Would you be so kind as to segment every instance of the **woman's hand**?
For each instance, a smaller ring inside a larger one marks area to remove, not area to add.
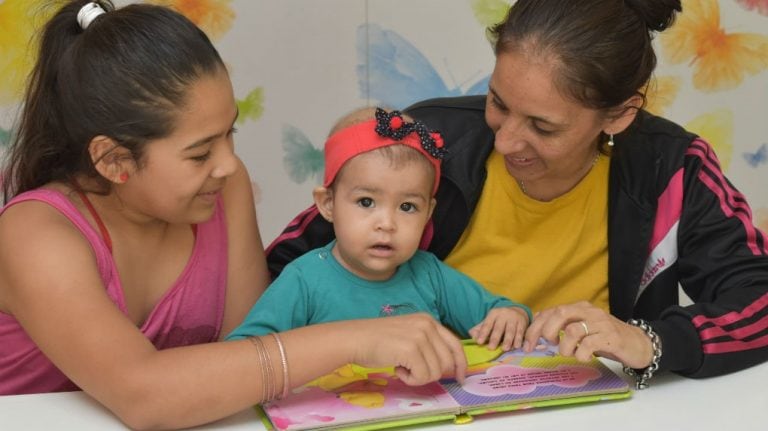
[[[594,355],[614,360],[633,368],[645,368],[650,364],[653,356],[653,349],[649,337],[639,328],[623,322],[601,309],[583,301],[577,303],[559,306],[543,310],[537,314],[526,332],[524,346],[525,352],[530,352],[535,346],[540,337],[559,345],[559,353],[564,356],[572,356],[581,361],[587,361]]]
[[[467,364],[463,349],[459,339],[446,328],[426,313],[355,321],[355,339],[357,347],[352,362],[369,367],[395,366],[395,371],[399,379],[409,385],[420,385],[437,380],[446,375],[453,375],[460,383],[464,380]]]
[[[508,351],[513,348],[520,348],[523,343],[525,331],[528,324],[528,315],[524,309],[519,307],[500,307],[491,309],[483,321],[470,329],[469,334],[474,339],[477,344],[482,345],[487,343],[488,348],[492,350],[501,345],[503,351]]]

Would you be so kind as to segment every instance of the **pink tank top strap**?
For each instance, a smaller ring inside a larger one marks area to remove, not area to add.
[[[88,210],[94,219],[101,233],[102,238],[110,253],[113,251],[111,237],[106,227],[98,214],[90,201],[85,194],[79,187],[75,182],[75,190],[79,196],[81,200]]]

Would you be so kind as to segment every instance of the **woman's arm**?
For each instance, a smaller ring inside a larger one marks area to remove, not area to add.
[[[11,207],[0,218],[0,295],[3,309],[13,315],[43,352],[63,373],[133,428],[171,428],[192,426],[221,418],[261,401],[262,379],[259,355],[249,340],[206,344],[158,351],[108,297],[97,270],[91,249],[80,233],[58,212],[42,203],[30,202]],[[397,365],[404,367],[401,375],[408,384],[419,384],[439,378],[441,373],[453,371],[462,376],[465,365],[460,344],[447,330],[428,317],[417,315],[320,325],[287,332],[281,335],[287,353],[291,385],[298,385],[351,361],[370,366]],[[271,357],[273,370],[281,370],[279,351],[270,336],[263,339]],[[282,385],[282,372],[274,372],[277,384]]]
[[[259,231],[250,179],[245,166],[239,160],[239,168],[227,181],[223,194],[227,225],[228,241],[228,280],[224,319],[220,337],[223,338],[240,324],[269,283],[269,279],[262,242]]]

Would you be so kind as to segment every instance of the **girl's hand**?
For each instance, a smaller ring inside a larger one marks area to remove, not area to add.
[[[467,366],[466,358],[460,340],[446,328],[426,313],[355,321],[355,343],[357,348],[351,361],[366,367],[394,366],[397,377],[408,385],[421,385],[437,380],[446,375],[454,376],[459,382],[463,383]]]
[[[525,331],[528,324],[528,316],[525,310],[519,307],[501,307],[491,309],[484,320],[469,331],[470,336],[474,339],[477,344],[482,345],[487,343],[488,348],[492,350],[501,345],[502,350],[508,351],[514,348],[520,348],[523,344]]]
[[[649,337],[639,328],[626,323],[587,302],[583,301],[577,303],[559,306],[544,310],[537,314],[533,322],[526,332],[524,346],[525,352],[530,352],[535,346],[540,336],[555,344],[559,344],[559,353],[564,356],[572,356],[581,361],[589,361],[593,355],[615,360],[633,368],[644,368],[650,364],[653,356],[653,349]]]

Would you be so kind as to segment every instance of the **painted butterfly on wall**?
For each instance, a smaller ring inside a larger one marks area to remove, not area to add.
[[[0,127],[0,148],[2,148],[6,146],[10,143],[11,137],[11,131]]]
[[[243,99],[237,99],[236,102],[238,109],[238,116],[237,123],[242,124],[247,120],[251,120],[255,121],[262,116],[264,108],[263,105],[264,99],[262,87],[257,87],[249,92]]]
[[[230,5],[231,0],[144,0],[148,3],[156,4],[166,6],[174,9],[185,16],[203,30],[211,40],[220,40],[231,28],[236,18],[236,14]]]
[[[738,3],[748,10],[755,10],[761,14],[768,16],[768,0],[737,0]]]
[[[316,148],[303,132],[299,129],[291,125],[284,125],[282,131],[282,144],[284,152],[283,163],[292,181],[296,183],[302,183],[312,177],[319,185],[324,168],[324,159],[322,149]]]
[[[768,158],[768,144],[763,143],[756,152],[744,152],[743,156],[745,160],[751,167],[756,168],[760,165],[765,163]]]
[[[661,45],[670,63],[676,64],[688,61],[693,68],[693,84],[699,90],[709,92],[732,89],[740,85],[746,77],[757,74],[768,68],[768,36],[755,33],[728,33],[720,26],[720,10],[717,0],[683,0],[683,13],[679,15],[675,24],[661,35]]]
[[[681,85],[681,79],[675,76],[655,76],[650,81],[646,90],[646,104],[644,109],[656,115],[664,115],[665,110],[675,101]]]
[[[56,8],[48,7],[46,0],[2,0],[0,4],[0,105],[19,103],[29,73],[33,66],[35,56],[30,55],[30,41],[36,33],[54,12]]]
[[[685,124],[684,128],[698,135],[708,142],[712,147],[717,155],[722,171],[727,172],[732,156],[734,148],[733,146],[734,114],[730,109],[722,108],[714,111],[701,114]]]
[[[446,97],[486,93],[490,76],[486,75],[464,91],[459,85],[448,87],[428,59],[410,42],[394,31],[384,29],[375,23],[361,24],[357,30],[357,48],[358,64],[356,68],[360,93],[362,97],[380,102],[388,106],[401,109],[417,101],[435,97]]]
[[[476,20],[484,27],[491,27],[501,22],[505,19],[510,7],[514,0],[472,0],[471,7]]]

